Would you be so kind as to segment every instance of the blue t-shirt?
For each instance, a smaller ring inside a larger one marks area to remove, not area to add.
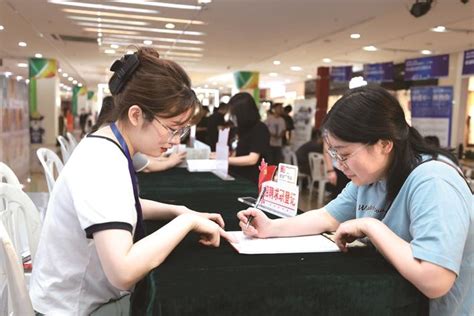
[[[386,200],[386,184],[385,180],[368,185],[358,186],[350,182],[338,197],[326,206],[327,211],[337,220],[341,223],[354,218],[371,217],[379,219],[395,233],[410,244],[414,258],[425,261],[430,262],[455,272],[457,276],[455,283],[448,293],[442,297],[430,300],[430,315],[474,315],[474,217],[473,196],[465,181],[456,170],[452,162],[443,157],[437,159],[449,162],[452,166],[440,161],[428,161],[415,168],[408,177],[391,206]],[[424,156],[424,161],[429,157]]]

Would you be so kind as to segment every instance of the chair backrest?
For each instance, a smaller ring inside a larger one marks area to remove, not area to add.
[[[28,293],[21,263],[13,245],[5,228],[0,221],[0,315],[35,315]]]
[[[64,164],[66,163],[70,156],[71,151],[70,148],[71,146],[69,142],[64,136],[60,135],[57,138],[58,141],[60,145],[62,158]]]
[[[0,182],[3,183],[8,183],[14,185],[20,186],[21,188],[21,185],[17,177],[13,171],[13,170],[8,167],[7,165],[2,162],[0,162]]]
[[[70,152],[71,154],[73,150],[74,150],[78,143],[76,139],[72,133],[68,132],[66,134],[68,141],[69,139],[70,147]]]
[[[311,177],[313,181],[320,180],[325,180],[327,177],[327,171],[325,163],[323,154],[314,152],[312,152],[308,154],[310,169],[311,173]]]
[[[41,230],[41,222],[40,215],[36,207],[27,194],[18,187],[10,184],[0,183],[0,220],[10,237],[19,258],[25,257],[30,255],[33,264],[35,257]]]
[[[282,148],[283,163],[293,165],[295,166],[298,166],[298,162],[297,157],[295,153],[289,146],[286,146]]]
[[[64,166],[57,154],[51,150],[46,148],[39,148],[37,151],[37,155],[39,159],[41,164],[43,167],[49,192],[52,192],[54,186],[55,180],[61,171]]]

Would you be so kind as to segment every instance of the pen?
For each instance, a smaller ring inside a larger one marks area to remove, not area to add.
[[[256,203],[255,204],[254,208],[258,208],[259,205],[265,193],[266,187],[264,187],[257,199]],[[254,217],[251,214],[248,218],[248,221],[246,225],[245,229],[249,229],[248,228],[252,221]]]

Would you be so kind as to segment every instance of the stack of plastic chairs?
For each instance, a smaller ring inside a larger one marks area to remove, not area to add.
[[[298,160],[296,155],[294,151],[292,151],[290,147],[286,145],[282,150],[283,159],[284,163],[296,166],[298,166]],[[305,173],[298,171],[298,180],[299,188],[301,191],[302,185],[302,179],[307,179],[307,181],[308,185],[311,181],[311,176]]]
[[[310,196],[312,196],[313,187],[315,182],[318,182],[318,201],[317,207],[322,207],[324,202],[325,188],[327,182],[327,169],[325,163],[323,154],[313,152],[309,154],[309,161],[311,173],[311,179],[309,189],[310,187]]]
[[[37,155],[40,162],[43,167],[49,192],[51,194],[57,177],[61,171],[64,165],[57,154],[51,150],[46,148],[39,148],[37,151]]]

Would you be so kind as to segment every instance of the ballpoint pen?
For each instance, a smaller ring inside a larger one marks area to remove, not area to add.
[[[264,187],[261,192],[257,199],[257,200],[255,204],[254,208],[258,208],[259,205],[264,195],[265,195],[266,187]],[[245,229],[249,229],[248,228],[252,221],[254,217],[251,214],[248,218],[248,220]]]

